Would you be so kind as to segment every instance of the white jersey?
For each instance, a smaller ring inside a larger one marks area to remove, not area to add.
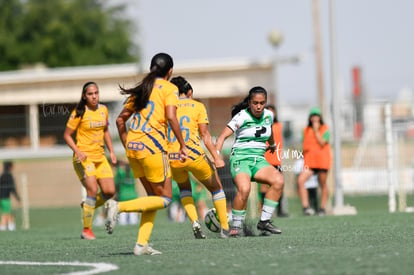
[[[271,128],[273,121],[273,113],[265,108],[261,118],[256,118],[249,113],[247,109],[243,109],[233,117],[231,121],[227,125],[235,134],[235,141],[232,148],[232,155],[252,157],[263,157],[266,149],[266,142],[271,135],[272,130]]]

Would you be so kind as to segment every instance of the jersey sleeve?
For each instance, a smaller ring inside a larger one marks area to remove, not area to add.
[[[204,105],[204,104],[199,103],[198,105],[199,111],[198,124],[209,124],[209,121],[206,109]]]
[[[227,127],[228,127],[235,132],[239,127],[240,129],[242,117],[241,115],[241,112],[240,112],[236,114],[227,125]]]
[[[171,105],[173,106],[177,106],[178,104],[178,99],[177,92],[178,94],[178,90],[174,85],[174,88],[173,88],[166,93],[165,102],[165,106]]]
[[[77,129],[81,120],[81,117],[79,117],[75,118],[76,114],[76,110],[73,110],[67,122],[66,127],[71,128],[69,129],[75,130]]]

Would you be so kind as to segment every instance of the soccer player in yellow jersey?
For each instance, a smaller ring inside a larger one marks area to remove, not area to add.
[[[110,134],[108,130],[108,112],[107,107],[99,103],[99,90],[96,82],[88,82],[84,84],[80,101],[72,112],[67,122],[64,134],[64,139],[68,145],[73,151],[73,165],[79,179],[86,190],[87,196],[82,206],[83,212],[83,230],[81,234],[81,239],[93,240],[95,237],[91,229],[94,212],[94,209],[104,204],[106,200],[110,198],[114,195],[115,191],[112,169],[105,155],[104,148],[104,142],[109,151],[112,164],[116,164],[117,160],[114,153]],[[76,144],[73,138],[76,131]],[[98,184],[101,191],[98,195]]]
[[[168,135],[169,145],[169,157],[173,178],[177,183],[180,189],[180,198],[184,208],[192,224],[193,231],[195,238],[200,239],[206,238],[205,234],[202,232],[192,194],[192,189],[189,174],[191,172],[195,178],[205,185],[207,189],[211,192],[213,203],[217,211],[221,226],[221,236],[225,239],[228,235],[229,227],[227,218],[225,194],[215,168],[214,163],[223,161],[219,156],[212,140],[208,127],[209,121],[205,106],[200,102],[193,99],[193,90],[191,85],[182,76],[171,78],[171,82],[177,86],[179,90],[179,98],[177,111],[177,115],[180,125],[182,134],[188,150],[188,159],[184,162],[176,159],[179,155],[179,144],[173,134],[169,131]],[[201,142],[202,140],[213,159],[213,163],[209,160],[204,151]]]
[[[113,231],[119,212],[142,212],[136,245],[134,249],[134,255],[156,255],[162,253],[148,245],[154,224],[155,215],[157,210],[165,208],[170,204],[172,196],[171,171],[167,157],[167,135],[168,123],[176,136],[180,146],[178,153],[180,159],[185,160],[187,156],[185,143],[182,137],[176,113],[178,98],[178,88],[167,80],[171,77],[173,66],[173,60],[168,54],[159,53],[152,58],[149,72],[138,86],[128,89],[121,88],[121,93],[129,96],[121,112],[116,120],[120,138],[125,148],[128,159],[135,178],[139,178],[143,184],[149,196],[127,201],[117,202],[111,199],[107,203],[108,212],[106,224],[106,230],[110,235]],[[132,116],[132,120],[128,133],[126,127],[126,123]]]

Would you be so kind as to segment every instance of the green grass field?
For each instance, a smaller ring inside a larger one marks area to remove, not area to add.
[[[79,209],[31,209],[30,214],[31,230],[18,229],[14,232],[0,232],[0,274],[96,274],[92,266],[80,266],[84,263],[103,263],[115,265],[118,269],[103,274],[396,274],[414,274],[414,213],[387,213],[387,201],[385,197],[352,197],[344,200],[357,208],[358,216],[302,217],[298,200],[290,200],[289,205],[291,217],[287,218],[275,219],[275,223],[284,230],[282,235],[267,237],[249,237],[223,240],[209,231],[207,240],[194,240],[189,222],[181,224],[168,221],[164,210],[158,212],[155,226],[151,239],[154,248],[162,251],[163,255],[153,256],[134,256],[132,252],[137,234],[137,226],[117,226],[113,235],[107,235],[102,227],[94,227],[97,241],[84,241],[79,238],[81,229]],[[21,215],[16,212],[18,222]]]

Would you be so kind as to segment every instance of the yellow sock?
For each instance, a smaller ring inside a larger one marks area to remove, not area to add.
[[[95,199],[93,198],[87,197],[83,205],[83,227],[86,228],[91,228],[92,226],[93,219],[95,206]]]
[[[191,190],[184,190],[180,192],[181,202],[191,222],[198,220],[198,216]]]
[[[138,231],[137,244],[141,245],[145,245],[148,244],[153,228],[156,214],[156,210],[152,211],[148,211],[142,212],[140,226]]]
[[[223,190],[220,190],[220,191],[213,193],[213,203],[217,213],[222,229],[227,230],[229,230],[229,226],[228,222],[226,206],[226,200],[225,195]]]
[[[118,211],[121,212],[140,212],[151,211],[165,208],[169,205],[170,201],[168,198],[157,196],[148,196],[146,197],[142,197],[135,199],[127,201],[119,202],[118,205]]]

